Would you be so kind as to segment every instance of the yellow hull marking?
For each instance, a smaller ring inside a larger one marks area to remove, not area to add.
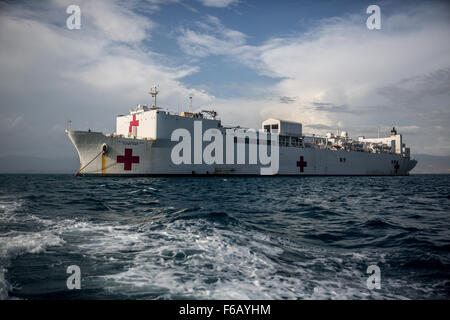
[[[101,161],[101,172],[103,176],[106,172],[106,159],[104,154],[102,154]]]

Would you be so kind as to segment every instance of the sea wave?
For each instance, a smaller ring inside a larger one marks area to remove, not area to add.
[[[68,176],[33,176],[19,181],[0,175],[2,195],[0,199],[0,298],[32,298],[65,297],[69,298],[210,299],[376,299],[447,298],[450,273],[448,200],[449,178],[413,177],[306,178],[302,179],[278,178],[193,178],[79,179]],[[66,266],[75,264],[80,266],[82,273],[82,291],[68,295],[65,285]],[[369,290],[367,286],[367,268],[371,264],[381,268],[382,290]],[[27,264],[49,267],[32,269],[26,276],[19,271]],[[15,186],[26,191],[10,193],[4,186]],[[34,283],[43,278],[53,283],[40,287]]]

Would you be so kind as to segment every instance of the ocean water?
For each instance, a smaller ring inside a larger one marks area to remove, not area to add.
[[[5,299],[450,299],[450,175],[414,175],[406,177],[245,177],[77,178],[69,175],[0,175],[0,298]],[[81,269],[81,290],[67,289],[67,268],[75,264]],[[376,264],[380,269],[380,289],[367,289],[367,267]]]

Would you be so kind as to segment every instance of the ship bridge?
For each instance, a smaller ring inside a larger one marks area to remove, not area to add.
[[[265,132],[279,135],[279,146],[287,146],[300,147],[303,145],[302,130],[302,124],[298,122],[289,121],[271,118],[266,120],[262,124],[262,128]]]
[[[129,115],[120,115],[116,117],[116,130],[115,135],[131,138],[155,140],[158,139],[170,139],[172,132],[177,129],[182,128],[186,129],[193,133],[194,121],[201,119],[203,130],[211,128],[221,128],[221,121],[216,118],[217,114],[215,111],[203,110],[200,112],[192,112],[192,98],[189,112],[182,112],[178,114],[164,110],[156,105],[156,97],[158,93],[156,87],[149,92],[154,97],[154,102],[152,107],[145,105],[139,105],[135,108],[131,109]]]

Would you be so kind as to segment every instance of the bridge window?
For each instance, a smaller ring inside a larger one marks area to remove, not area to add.
[[[272,132],[278,132],[279,127],[278,124],[274,124],[273,126],[272,124]]]

